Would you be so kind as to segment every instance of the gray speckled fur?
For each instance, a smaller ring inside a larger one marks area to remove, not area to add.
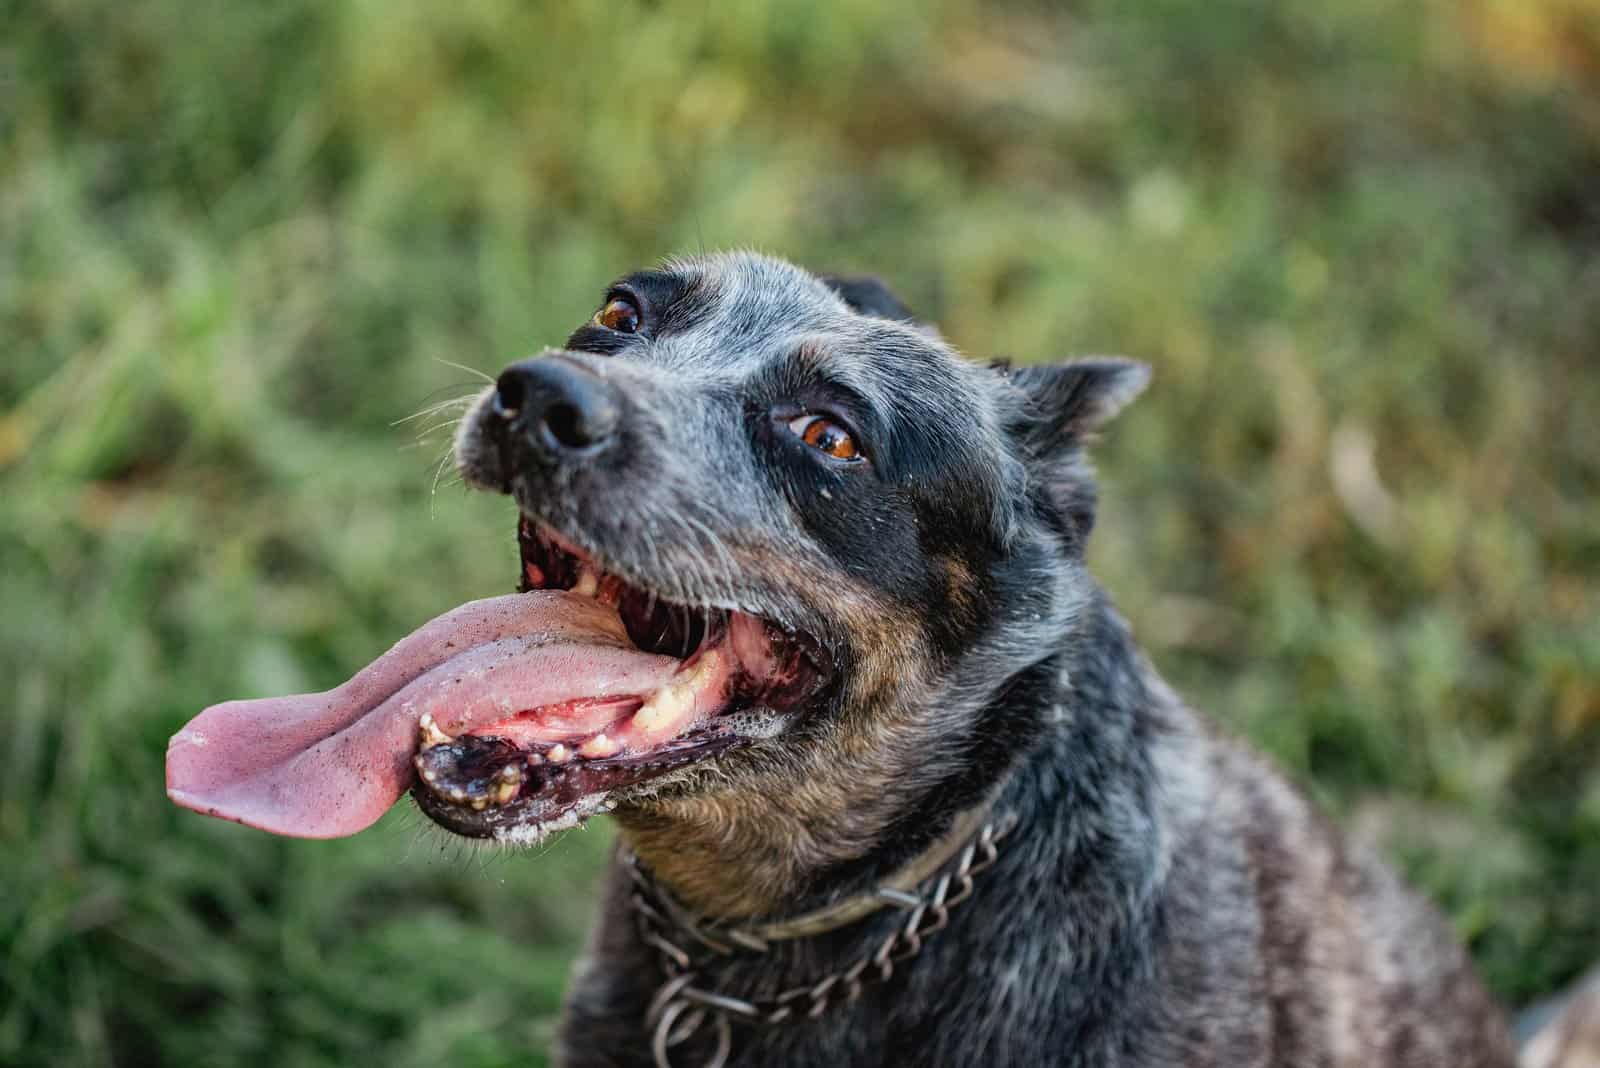
[[[1271,768],[1184,705],[1157,676],[1081,563],[1095,499],[1083,445],[1145,382],[1137,365],[1111,363],[1009,374],[960,360],[934,333],[881,308],[848,305],[813,276],[774,259],[738,254],[669,264],[682,285],[655,334],[608,356],[573,356],[617,384],[630,406],[625,471],[505,471],[480,439],[481,410],[463,425],[458,454],[470,482],[514,491],[522,508],[590,548],[610,569],[681,599],[744,608],[799,626],[837,645],[848,675],[831,705],[770,739],[627,800],[618,811],[626,835],[716,868],[682,893],[741,904],[744,885],[760,889],[749,909],[788,914],[867,885],[948,825],[960,799],[993,785],[1021,820],[973,896],[894,978],[818,1019],[770,1027],[735,1026],[734,1065],[1234,1066],[1495,1068],[1513,1063],[1504,1025],[1442,921],[1379,863],[1351,845]],[[904,572],[886,578],[822,537],[832,505],[789,483],[740,438],[752,383],[806,347],[903,435],[902,456],[927,454],[930,466],[901,461],[878,474],[901,482],[859,523],[883,539],[897,514],[917,528]],[[568,1068],[651,1064],[644,1014],[660,974],[626,907],[626,875],[613,866],[590,945],[576,969],[558,1045]],[[878,943],[898,917],[885,913],[853,927],[717,966],[700,982],[737,996],[764,996],[837,969]],[[970,574],[982,603],[939,602],[939,567]],[[674,1051],[674,1064],[697,1064],[709,1051],[709,1032]],[[870,666],[887,645],[893,670]]]
[[[1260,760],[1214,732],[1174,698],[1139,659],[1120,620],[1099,600],[1071,681],[1062,680],[1058,721],[1006,782],[1001,802],[1024,818],[973,897],[898,979],[817,1021],[770,1028],[738,1027],[735,1065],[859,1065],[1304,1066],[1489,1068],[1513,1064],[1503,1022],[1439,918],[1371,857],[1354,849]],[[625,876],[612,872],[593,941],[575,977],[563,1031],[564,1063],[572,1067],[649,1064],[641,1021],[656,973],[652,954],[638,943],[623,899]],[[826,972],[870,949],[895,920],[887,917],[809,945],[721,972],[716,988],[748,994]]]

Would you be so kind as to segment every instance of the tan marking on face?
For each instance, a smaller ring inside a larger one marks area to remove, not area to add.
[[[943,573],[946,596],[953,611],[965,618],[970,617],[973,611],[976,594],[976,579],[965,561],[957,557],[950,556],[940,558],[940,567]]]
[[[616,815],[627,840],[650,870],[690,908],[704,915],[735,918],[770,915],[817,870],[862,856],[877,844],[884,828],[903,811],[925,773],[935,767],[941,718],[929,699],[933,666],[919,622],[872,591],[831,572],[826,585],[796,586],[800,589],[827,589],[833,616],[850,635],[857,654],[841,713],[816,740],[803,744],[790,737],[726,758],[693,788],[620,809]],[[790,581],[811,570],[790,559],[782,564]]]

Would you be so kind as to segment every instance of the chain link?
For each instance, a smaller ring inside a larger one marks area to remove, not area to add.
[[[646,1022],[652,1031],[652,1052],[657,1068],[672,1068],[670,1050],[686,1041],[708,1022],[716,1029],[717,1045],[705,1068],[722,1068],[731,1053],[733,1020],[771,1026],[821,1016],[833,1005],[856,1001],[866,986],[890,980],[897,966],[920,953],[926,939],[947,927],[951,910],[971,897],[975,878],[994,864],[998,856],[997,843],[1015,826],[1015,817],[1010,815],[988,822],[960,852],[949,871],[926,880],[915,894],[883,888],[877,892],[888,907],[901,908],[908,915],[869,953],[809,984],[791,987],[769,998],[748,1000],[725,995],[697,984],[706,960],[697,964],[694,953],[673,939],[675,935],[701,944],[715,956],[767,952],[767,942],[749,932],[703,924],[673,904],[630,853],[627,859],[634,886],[631,901],[642,940],[655,949],[664,979],[647,1010]]]

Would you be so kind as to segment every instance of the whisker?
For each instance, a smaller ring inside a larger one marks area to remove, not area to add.
[[[457,417],[433,424],[418,430],[417,435],[419,439],[424,438],[428,435],[443,429],[456,427],[463,421],[463,417]]]
[[[685,515],[679,518],[686,525],[690,525],[705,538],[707,549],[715,553],[720,559],[726,571],[726,575],[731,577],[738,574],[738,568],[732,554],[718,535],[708,527],[691,516]]]
[[[494,384],[495,379],[487,373],[475,368],[438,357],[431,357],[435,362],[464,371],[479,377],[486,383]]]
[[[671,614],[669,610],[664,617],[660,632],[657,634],[652,644],[656,647],[660,647],[662,642],[670,630],[671,624]]]
[[[476,389],[473,392],[441,401],[427,406],[402,418],[392,421],[389,425],[393,427],[448,409],[453,406],[467,407],[476,395]]]
[[[453,455],[453,450],[447,449],[436,467],[430,494],[430,521],[436,517],[436,500],[440,479],[446,466]]]

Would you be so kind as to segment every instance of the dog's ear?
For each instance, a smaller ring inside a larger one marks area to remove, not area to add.
[[[1054,364],[1023,367],[1008,371],[1009,378],[1022,394],[1013,425],[1029,454],[1042,458],[1085,443],[1145,389],[1152,375],[1148,364],[1120,357],[1093,357]]]
[[[820,280],[842,298],[852,309],[861,314],[887,319],[915,323],[919,321],[909,308],[896,296],[883,280],[875,276],[822,274],[818,276]]]
[[[1084,450],[1096,432],[1142,392],[1152,376],[1148,364],[1120,357],[1097,357],[1003,371],[1020,394],[1010,425],[1036,484],[1082,545],[1094,525],[1097,497],[1093,475]]]

